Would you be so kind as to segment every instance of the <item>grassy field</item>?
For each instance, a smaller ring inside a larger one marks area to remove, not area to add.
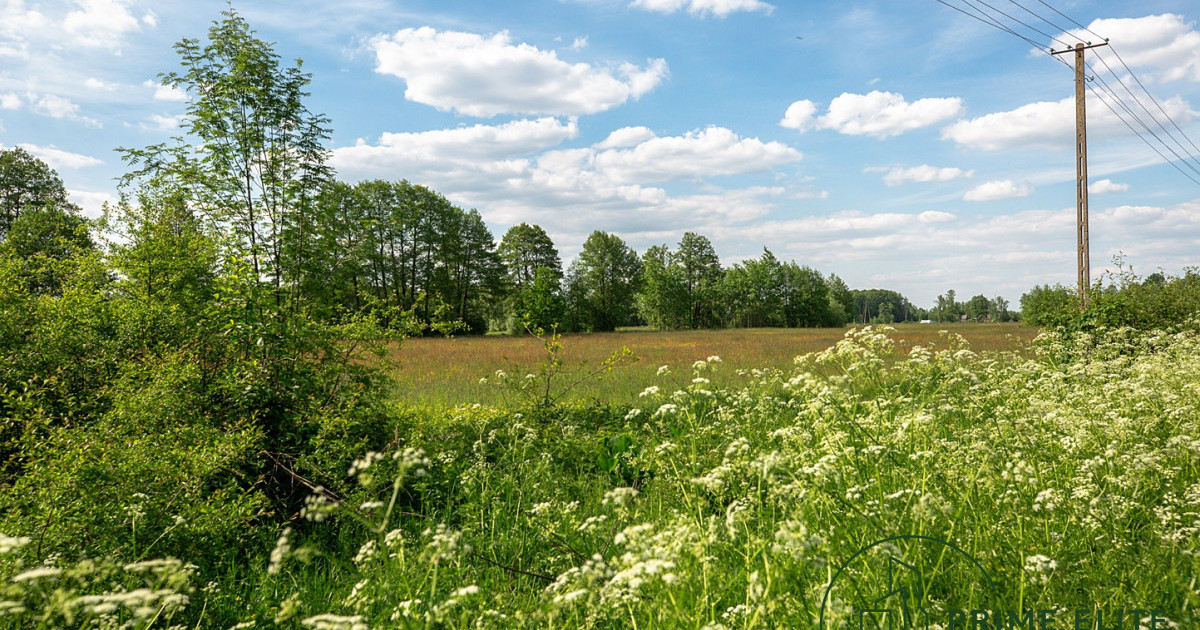
[[[569,399],[592,399],[604,402],[632,401],[651,381],[664,386],[684,387],[690,379],[689,366],[694,362],[714,355],[722,358],[722,368],[712,376],[719,385],[733,385],[739,369],[762,368],[790,369],[796,356],[824,350],[843,338],[846,329],[741,329],[662,332],[645,329],[632,329],[602,334],[573,334],[562,337],[564,367],[577,371],[596,368],[615,351],[627,346],[639,360],[599,380],[591,379],[571,391]],[[540,341],[529,337],[490,336],[486,337],[418,338],[406,340],[389,354],[398,384],[397,397],[410,405],[439,408],[474,402],[497,405],[513,402],[504,388],[479,382],[500,369],[517,375],[531,371],[546,357]],[[906,353],[912,346],[946,347],[942,330],[963,336],[975,351],[1019,350],[1039,333],[1039,328],[1015,324],[900,324],[893,333],[898,353]],[[665,379],[658,377],[659,367],[669,365],[673,375]]]

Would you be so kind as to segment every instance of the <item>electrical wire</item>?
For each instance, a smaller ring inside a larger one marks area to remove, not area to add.
[[[1119,118],[1129,129],[1140,137],[1142,137],[1136,128],[1130,123],[1110,104],[1090,85],[1088,87],[1101,103],[1103,104]],[[1147,145],[1153,150],[1165,161],[1181,173],[1185,177],[1200,186],[1200,180],[1193,177],[1171,160],[1156,147],[1148,141],[1146,141]]]
[[[1093,74],[1087,88],[1136,135],[1161,157],[1194,183],[1200,182],[1177,163],[1181,162],[1196,175],[1200,175],[1200,161],[1192,151],[1188,150],[1176,135],[1181,136],[1199,154],[1200,149],[1145,86],[1110,43],[1108,48],[1174,130],[1173,132],[1153,113],[1119,73],[1115,71],[1102,54],[1096,55],[1101,63],[1155,126],[1181,150],[1182,154],[1154,130],[1125,98],[1112,87],[1092,64],[1086,65]],[[960,0],[963,4],[977,13],[972,13],[944,0],[935,1],[985,24],[1019,38],[1039,50],[1046,50],[1040,43],[1012,28],[995,14],[1002,16],[1039,35],[1070,49],[1070,44],[1002,11],[984,0]],[[1008,0],[1014,5],[1067,36],[1089,44],[1082,38],[1014,0]],[[1108,40],[1042,0],[1037,1],[1079,29],[1107,42]],[[1051,56],[1068,68],[1073,67],[1050,49]],[[1172,161],[1154,142],[1158,143],[1177,159]],[[995,13],[987,12],[972,2],[977,2]],[[1099,87],[1092,85],[1093,81],[1099,81]]]

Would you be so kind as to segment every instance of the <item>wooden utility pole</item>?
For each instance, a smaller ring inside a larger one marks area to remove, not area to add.
[[[1106,42],[1098,44],[1077,44],[1073,49],[1069,48],[1059,51],[1050,51],[1055,55],[1073,51],[1075,55],[1076,136],[1077,188],[1077,255],[1078,289],[1081,310],[1085,310],[1089,305],[1090,273],[1090,262],[1088,220],[1088,194],[1086,124],[1086,83],[1084,50],[1107,45]]]

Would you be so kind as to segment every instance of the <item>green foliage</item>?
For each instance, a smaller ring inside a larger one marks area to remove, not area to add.
[[[29,291],[36,294],[61,294],[63,277],[74,258],[96,248],[90,236],[87,220],[59,206],[32,212],[25,212],[10,224],[7,236],[0,244],[0,255],[18,260],[22,264],[19,274]]]
[[[682,270],[687,289],[688,301],[690,305],[690,324],[692,328],[708,328],[716,325],[717,321],[719,289],[724,274],[715,250],[707,237],[691,232],[686,232],[679,242],[675,262]]]
[[[722,303],[724,307],[723,320],[730,326],[761,327],[839,326],[845,323],[831,306],[829,285],[819,272],[808,267],[802,267],[793,262],[783,263],[769,250],[764,249],[763,257],[749,259],[727,270],[721,285]]]
[[[1084,312],[1065,306],[1046,317],[1048,325],[1063,326],[1070,330],[1094,331],[1100,328],[1114,328],[1125,327],[1146,330],[1156,329],[1173,330],[1185,325],[1193,315],[1200,312],[1200,274],[1194,269],[1187,269],[1182,276],[1170,277],[1159,274],[1141,281],[1131,270],[1121,269],[1110,278],[1111,284],[1097,283],[1089,293],[1090,305]],[[1078,303],[1072,299],[1070,307]]]
[[[1039,326],[1053,326],[1061,324],[1078,314],[1079,310],[1078,300],[1074,291],[1061,285],[1039,285],[1023,295],[1020,300],[1022,320],[1029,324]]]
[[[597,467],[611,478],[615,486],[638,487],[645,479],[647,472],[638,468],[635,463],[638,459],[640,453],[634,437],[627,433],[623,433],[615,436],[602,438],[599,443],[600,448],[596,460]]]
[[[252,554],[263,530],[299,514],[312,477],[336,489],[348,462],[364,448],[379,447],[389,436],[378,430],[395,411],[383,404],[386,383],[377,366],[383,341],[413,330],[411,317],[388,305],[330,314],[319,310],[307,276],[319,268],[307,247],[315,228],[314,199],[325,181],[323,118],[309,114],[301,101],[308,78],[296,68],[280,70],[270,46],[254,38],[244,21],[231,11],[211,31],[208,46],[187,39],[178,46],[185,71],[163,79],[192,93],[186,130],[194,141],[125,152],[138,169],[125,182],[137,187],[105,217],[110,240],[104,255],[92,248],[85,221],[54,207],[22,212],[0,250],[0,434],[0,531],[29,538],[35,555],[59,554],[65,559],[107,554],[130,562],[158,554],[194,557],[208,576]],[[477,215],[466,215],[455,236],[467,242],[480,224]],[[447,270],[446,283],[459,282],[462,271]]]
[[[230,588],[242,606],[213,604],[204,623],[225,628],[242,621],[341,627],[490,627],[511,628],[768,626],[811,627],[833,572],[868,543],[899,534],[934,537],[968,550],[990,576],[1005,607],[1021,610],[1156,607],[1178,627],[1195,626],[1197,559],[1178,550],[1194,540],[1195,435],[1199,430],[1200,337],[1193,331],[1165,334],[1112,333],[1045,335],[1032,354],[979,355],[954,334],[897,358],[886,328],[852,330],[832,348],[797,358],[794,370],[749,370],[741,383],[726,389],[708,382],[717,357],[696,361],[691,386],[672,392],[649,386],[632,409],[562,409],[531,424],[524,412],[471,405],[411,420],[399,444],[360,456],[348,470],[353,486],[312,499],[306,519],[282,535],[250,580],[198,592],[179,581],[170,592],[195,592],[189,611],[218,600],[211,593]],[[9,599],[23,603],[26,624],[62,600],[36,599],[31,579],[11,580],[22,569],[0,564]],[[930,575],[939,592],[931,611],[940,615],[973,593],[964,583]],[[74,583],[50,570],[36,583],[59,586],[67,602],[82,595]],[[888,585],[885,562],[867,568]],[[332,539],[322,534],[331,526],[350,534]],[[33,544],[0,537],[0,548]]]
[[[534,282],[539,268],[547,268],[557,282],[563,277],[562,264],[558,252],[548,234],[540,226],[521,223],[507,230],[496,252],[507,269],[510,282],[520,290]]]
[[[610,331],[627,323],[633,312],[641,265],[636,253],[621,239],[615,235],[595,230],[585,241],[578,257],[572,264],[568,279],[568,293],[576,297],[576,301],[568,300],[569,305],[578,312],[578,322],[590,331]]]
[[[673,255],[666,245],[650,247],[643,255],[641,261],[641,278],[636,298],[637,309],[640,317],[653,327],[664,330],[686,328],[692,326],[693,306],[689,290],[687,269],[680,261],[678,255]]]
[[[826,279],[829,297],[829,308],[831,325],[839,326],[855,320],[855,298],[848,286],[841,278],[834,274],[830,274]]]
[[[17,147],[0,150],[0,241],[4,240],[15,221],[24,214],[55,209],[66,211],[72,209],[63,183],[56,172],[44,162],[30,154],[24,148]]]
[[[566,316],[566,304],[561,294],[559,279],[553,269],[546,267],[538,267],[533,282],[524,286],[516,286],[510,307],[512,311],[508,328],[511,334],[524,332],[526,325],[531,329],[553,330],[562,325]]]
[[[207,43],[185,38],[175,46],[180,58],[182,70],[161,75],[163,84],[187,92],[190,96],[181,128],[191,138],[139,149],[122,149],[126,161],[136,169],[125,176],[124,185],[140,184],[143,191],[178,198],[213,229],[226,232],[221,241],[225,257],[243,257],[256,277],[270,280],[274,300],[283,303],[286,287],[309,286],[311,244],[317,192],[332,172],[324,165],[328,152],[324,145],[330,134],[327,117],[311,113],[303,103],[311,76],[300,71],[300,64],[282,69],[272,45],[257,38],[244,19],[231,8],[209,30]]]
[[[543,358],[537,365],[535,371],[526,371],[517,365],[508,370],[498,370],[490,377],[485,377],[482,382],[505,388],[515,397],[520,407],[542,415],[551,410],[576,387],[585,382],[602,378],[616,369],[637,361],[637,358],[627,346],[615,351],[597,366],[590,366],[583,362],[571,367],[567,366],[562,356],[563,352],[562,335],[553,327],[548,331],[534,325],[528,318],[524,323],[526,331],[542,343]]]
[[[313,248],[311,286],[303,292],[318,315],[328,319],[366,308],[381,309],[386,322],[389,310],[409,311],[435,331],[458,330],[485,332],[492,311],[491,304],[504,298],[503,269],[491,234],[477,211],[464,211],[431,189],[404,181],[369,180],[352,186],[337,181],[322,187],[317,204],[317,219],[309,230],[318,245]]]

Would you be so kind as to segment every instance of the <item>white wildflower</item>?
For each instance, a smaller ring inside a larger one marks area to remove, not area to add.
[[[654,416],[661,416],[670,415],[678,412],[678,405],[671,403],[665,403],[659,407],[659,409],[655,412]]]
[[[321,614],[302,620],[302,624],[315,630],[369,630],[369,626],[366,622],[364,617],[360,615],[350,616],[345,616],[330,614]]]
[[[1040,554],[1026,557],[1025,561],[1024,570],[1032,582],[1036,584],[1044,585],[1049,582],[1051,575],[1058,566],[1057,561]]]
[[[631,487],[621,487],[608,491],[605,495],[602,501],[604,505],[624,506],[639,494],[637,490]]]
[[[270,560],[268,570],[268,574],[275,575],[279,573],[283,563],[286,559],[291,550],[290,537],[291,528],[285,528],[278,539],[274,548],[270,555]]]
[[[29,537],[10,537],[0,532],[0,555],[9,553],[18,549],[29,543],[32,539]]]
[[[62,572],[62,568],[42,566],[22,572],[10,578],[12,582],[31,582],[51,578],[57,578]]]

